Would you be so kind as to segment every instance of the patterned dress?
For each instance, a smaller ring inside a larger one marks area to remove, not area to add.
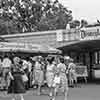
[[[61,81],[61,85],[64,89],[65,88],[68,86],[68,82],[66,74],[66,65],[62,63],[59,63],[57,66],[57,68],[59,71]]]
[[[36,62],[34,67],[33,78],[33,79],[35,82],[36,83],[39,85],[41,85],[43,83],[44,77],[44,73],[42,68],[43,66],[41,63],[37,62]]]

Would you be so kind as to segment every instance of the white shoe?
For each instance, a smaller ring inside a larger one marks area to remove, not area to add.
[[[23,100],[24,100],[24,98],[20,99]]]
[[[52,93],[50,93],[49,96],[52,96]]]
[[[55,100],[55,98],[51,99],[54,100]]]
[[[16,100],[14,98],[11,100]]]

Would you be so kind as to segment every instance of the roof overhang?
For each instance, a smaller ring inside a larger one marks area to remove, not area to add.
[[[48,53],[52,54],[50,53],[55,54],[61,54],[62,53],[61,50],[57,49],[47,45],[34,44],[30,43],[26,43],[12,42],[0,42],[0,51],[3,52],[20,52],[33,53]]]
[[[87,51],[100,50],[100,39],[97,39],[93,40],[83,40],[71,42],[67,43],[65,46],[61,47],[58,48],[64,51],[64,52],[69,51]]]

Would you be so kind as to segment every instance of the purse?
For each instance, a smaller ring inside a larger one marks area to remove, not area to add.
[[[23,82],[27,82],[28,80],[28,78],[26,74],[22,75],[22,78]]]

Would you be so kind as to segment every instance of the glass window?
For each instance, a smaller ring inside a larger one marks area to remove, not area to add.
[[[100,50],[98,53],[99,53],[98,57],[99,55],[98,59],[98,63],[100,64]]]
[[[95,52],[95,64],[98,64],[98,52]]]

